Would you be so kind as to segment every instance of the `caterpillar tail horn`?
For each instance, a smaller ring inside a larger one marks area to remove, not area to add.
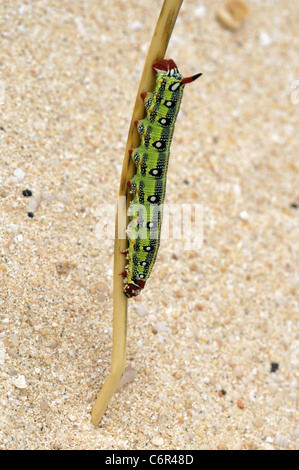
[[[202,73],[198,73],[198,74],[188,77],[183,78],[181,82],[184,86],[186,84],[194,81],[202,75]]]

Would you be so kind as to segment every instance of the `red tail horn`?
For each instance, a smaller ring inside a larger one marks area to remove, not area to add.
[[[186,77],[182,79],[181,83],[184,85],[193,81],[194,81],[202,75],[202,73],[200,73],[193,76],[187,77]]]

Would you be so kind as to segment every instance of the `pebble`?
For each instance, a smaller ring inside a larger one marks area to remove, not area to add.
[[[32,195],[32,191],[28,189],[26,189],[22,191],[22,195],[25,197],[31,197]]]
[[[271,373],[275,373],[278,369],[279,368],[279,364],[275,362],[272,362],[271,365],[270,371]]]
[[[42,399],[40,402],[40,407],[42,411],[45,411],[49,409],[50,408],[48,402],[46,400]]]
[[[242,194],[242,190],[240,185],[235,184],[234,186],[233,184],[233,190],[235,194],[235,195],[240,196]]]
[[[244,375],[244,368],[241,366],[236,366],[233,371],[235,376],[235,377],[240,378]]]
[[[141,31],[143,28],[143,23],[139,22],[140,21],[136,21],[132,23],[131,24],[131,30],[134,31]]]
[[[241,0],[229,0],[226,4],[226,8],[235,20],[237,20],[241,22],[248,16],[249,12],[247,5]]]
[[[46,327],[45,327],[40,331],[42,332],[40,332],[42,336],[47,336],[49,332],[49,329]]]
[[[67,261],[64,261],[57,263],[56,266],[57,273],[60,274],[67,275],[69,272],[71,268],[71,264]]]
[[[55,349],[56,348],[58,344],[56,340],[54,339],[50,342],[49,346],[51,349]]]
[[[221,7],[217,10],[216,15],[216,19],[226,28],[232,30],[238,30],[240,27],[240,22],[236,20],[231,16],[229,12],[226,11],[224,7]]]
[[[198,6],[195,10],[194,15],[195,13],[195,17],[199,18],[203,18],[206,14],[206,10],[205,6],[202,5]]]
[[[18,230],[18,226],[15,224],[9,224],[9,228],[13,234],[17,234]]]
[[[238,398],[237,403],[238,408],[243,409],[244,409],[244,404],[242,400],[240,398],[239,400]]]
[[[234,31],[239,29],[242,26],[243,22],[248,15],[248,11],[247,7],[243,1],[239,0],[229,0],[226,4],[219,7],[216,12],[216,18],[220,23],[220,24],[226,28]]]
[[[14,174],[16,178],[16,179],[20,181],[24,179],[25,175],[25,173],[21,168],[17,168],[16,170],[15,168]]]
[[[248,212],[244,210],[245,211],[241,211],[238,215],[239,218],[244,221],[249,222],[250,218]]]
[[[158,447],[162,446],[164,443],[164,439],[160,436],[156,436],[158,437],[153,437],[151,441],[153,445],[157,446]]]
[[[269,34],[265,31],[260,31],[259,34],[259,41],[261,46],[266,47],[270,46],[271,45],[273,41]]]
[[[12,380],[12,381],[15,386],[16,387],[20,389],[24,389],[28,387],[27,386],[26,380],[24,375],[19,375],[18,377]]]

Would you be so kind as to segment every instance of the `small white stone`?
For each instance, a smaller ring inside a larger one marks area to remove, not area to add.
[[[244,370],[242,366],[236,366],[234,369],[234,373],[235,377],[240,378],[244,375]]]
[[[153,445],[157,446],[158,447],[162,446],[164,443],[164,441],[162,437],[156,436],[154,437],[153,437],[151,441]]]
[[[20,389],[25,389],[27,386],[26,380],[24,375],[20,375],[12,381],[15,386],[16,387]]]
[[[196,8],[194,14],[195,12],[195,17],[200,18],[204,17],[206,13],[206,9],[205,6],[201,5]]]
[[[18,169],[15,169],[14,174],[17,179],[21,181],[22,180],[23,180],[25,176],[25,172],[20,168],[16,168]]]
[[[141,31],[143,28],[143,23],[136,21],[137,22],[133,22],[131,25],[131,29],[134,31]]]
[[[30,6],[25,4],[21,4],[18,9],[19,14],[22,15],[29,11],[30,7]]]
[[[259,41],[262,46],[267,47],[271,45],[273,41],[272,39],[266,31],[260,31],[259,36]]]
[[[238,215],[241,220],[246,221],[248,222],[250,219],[249,215],[247,211],[241,211]]]
[[[234,186],[233,184],[233,189],[234,193],[238,196],[240,196],[242,192],[240,185],[236,184]]]

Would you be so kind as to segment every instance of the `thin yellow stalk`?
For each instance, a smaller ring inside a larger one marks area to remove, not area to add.
[[[126,196],[127,203],[120,207],[119,205],[116,218],[115,233],[114,256],[113,299],[113,344],[111,370],[96,400],[92,409],[91,418],[93,425],[98,425],[119,383],[124,371],[125,364],[127,329],[127,298],[123,293],[124,284],[122,278],[119,274],[124,271],[126,262],[125,257],[120,253],[127,248],[127,239],[118,237],[124,231],[119,229],[119,218],[125,226],[128,221],[126,215],[126,211],[131,197],[127,192],[127,187],[126,182],[132,178],[135,172],[135,166],[130,157],[128,152],[130,148],[135,148],[139,146],[139,136],[133,121],[137,119],[142,119],[144,116],[144,105],[139,93],[143,91],[149,91],[154,89],[155,83],[155,75],[151,67],[154,62],[163,59],[183,0],[164,0],[164,2],[156,26],[149,49],[139,87],[129,130],[122,171],[119,192],[119,196]]]

